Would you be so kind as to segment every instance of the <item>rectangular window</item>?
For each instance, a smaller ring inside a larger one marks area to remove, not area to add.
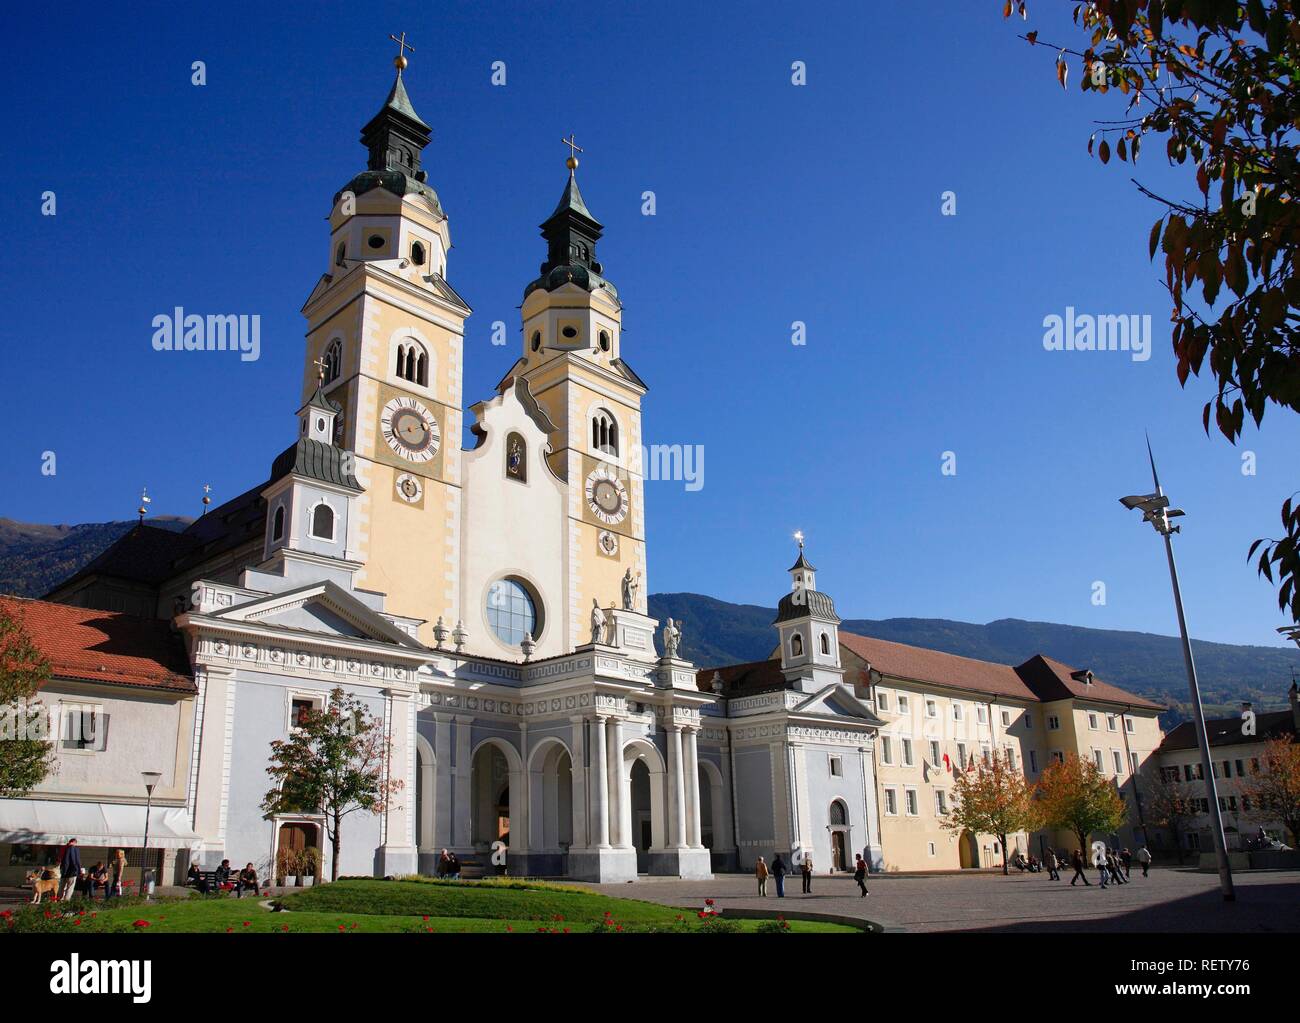
[[[1139,766],[1139,755],[1135,752],[1130,752],[1130,769],[1132,773],[1137,773]]]
[[[884,788],[885,806],[885,813],[890,816],[896,816],[898,812],[897,799],[897,793],[895,788]]]
[[[1112,714],[1107,716],[1107,730],[1112,732],[1117,731],[1118,721],[1117,716]]]
[[[936,854],[936,847],[934,842],[928,842],[928,852],[929,856],[934,857]]]
[[[1060,764],[1064,764],[1064,753],[1061,751],[1052,751],[1051,756],[1055,763]]]
[[[898,694],[898,713],[902,714],[906,714],[910,713],[910,701],[907,695]]]
[[[1098,716],[1094,713],[1088,713],[1088,721],[1090,730],[1098,730],[1099,726]]]
[[[942,790],[937,790],[934,792],[935,804],[935,811],[937,816],[944,816],[948,813],[947,806],[946,792]]]
[[[1015,750],[1012,746],[1007,746],[1004,750],[1005,757],[1007,766],[1013,770],[1017,770],[1017,760]]]
[[[1125,728],[1126,732],[1133,734],[1135,730],[1134,722],[1132,718],[1126,717],[1125,720]]]
[[[883,735],[880,738],[881,762],[886,765],[893,765],[893,749],[891,736]]]
[[[1260,762],[1259,758],[1250,758],[1250,770],[1252,774],[1256,774],[1260,773]]]
[[[99,706],[70,703],[60,705],[61,726],[59,748],[66,751],[99,752],[106,749],[107,717]]]
[[[1189,781],[1193,780],[1193,766],[1188,764],[1183,765],[1184,775],[1184,780]]]
[[[1010,712],[1004,709],[1000,711],[1000,719],[1003,727],[1010,727]]]
[[[986,745],[982,745],[981,750],[981,758],[982,764],[986,767],[991,767],[991,753],[989,747]]]
[[[933,718],[937,717],[937,705],[935,701],[927,699],[925,702],[926,712],[926,716],[929,718]]]
[[[1243,777],[1244,773],[1243,760],[1237,759],[1235,762],[1237,774],[1239,777]]]
[[[889,707],[889,697],[888,693],[881,691],[877,691],[877,708],[881,711],[888,711]]]
[[[963,721],[963,709],[961,704],[954,702],[952,705],[953,721]]]
[[[1092,751],[1093,759],[1095,765],[1098,770],[1103,770],[1103,766],[1102,751],[1094,748]]]
[[[913,753],[912,740],[907,738],[902,738],[902,762],[903,766],[913,766]]]
[[[1024,726],[1026,730],[1032,730],[1033,726],[1033,716],[1027,712],[1023,716]]]
[[[919,806],[917,792],[914,788],[909,788],[905,790],[905,798],[906,812],[908,816],[919,816]]]
[[[964,770],[968,766],[967,749],[966,744],[958,742],[957,749],[958,769]]]
[[[1048,726],[1049,730],[1058,730],[1060,726],[1059,716],[1052,715],[1048,717]]]
[[[1112,750],[1112,758],[1114,769],[1116,775],[1122,775],[1123,771],[1123,762],[1121,752],[1117,750]]]
[[[935,765],[939,764],[941,759],[940,746],[937,741],[930,741],[929,745],[930,755],[930,762]]]
[[[979,724],[987,724],[987,707],[983,705],[978,705],[976,709],[977,711],[977,720]]]
[[[1223,778],[1232,778],[1232,765],[1231,761],[1225,760],[1223,763]]]
[[[1038,773],[1038,767],[1036,751],[1030,750],[1028,754],[1031,771],[1034,773]]]
[[[831,756],[829,761],[830,775],[834,777],[843,777],[842,758],[837,756]]]

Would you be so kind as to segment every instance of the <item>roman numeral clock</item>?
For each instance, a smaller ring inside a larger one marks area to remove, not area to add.
[[[585,495],[591,512],[604,523],[611,525],[621,522],[627,514],[628,502],[626,486],[618,476],[617,471],[605,465],[601,465],[588,475],[585,486]]]
[[[410,462],[421,463],[430,461],[438,451],[441,439],[439,424],[431,412],[418,399],[405,396],[392,399],[384,407],[381,417],[381,429],[385,440],[393,452]]]

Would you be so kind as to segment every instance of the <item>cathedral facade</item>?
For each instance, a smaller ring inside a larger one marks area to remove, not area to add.
[[[621,299],[595,252],[603,230],[580,194],[573,151],[559,202],[540,227],[547,249],[537,277],[523,287],[520,351],[492,396],[469,407],[474,445],[462,448],[464,302],[449,283],[450,222],[420,160],[432,134],[407,95],[403,59],[384,105],[361,131],[368,162],[332,199],[324,270],[302,309],[308,325],[295,441],[272,460],[267,479],[178,532],[141,524],[40,602],[0,597],[0,610],[22,622],[49,657],[55,677],[45,691],[56,724],[56,772],[27,798],[0,800],[0,843],[19,866],[76,834],[84,848],[140,847],[146,818],[140,771],[161,775],[151,798],[151,848],[163,849],[163,881],[228,860],[273,875],[286,853],[312,849],[327,864],[333,851],[321,813],[265,813],[271,743],[289,737],[304,711],[323,708],[336,688],[361,701],[380,722],[390,751],[383,779],[398,792],[382,813],[349,815],[340,849],[342,874],[431,874],[444,848],[477,871],[619,882],[650,874],[702,879],[779,855],[825,870],[851,870],[859,854],[876,870],[985,866],[999,853],[986,836],[951,836],[941,826],[953,773],[1000,754],[1034,772],[1095,715],[1119,714],[1127,757],[1114,759],[1119,786],[1159,744],[1158,707],[1048,661],[1009,668],[847,635],[801,544],[775,617],[771,657],[752,664],[700,668],[681,657],[678,625],[649,616],[640,405],[648,389],[628,363],[621,335]],[[101,725],[88,742],[71,721]],[[969,734],[937,725],[968,720]]]

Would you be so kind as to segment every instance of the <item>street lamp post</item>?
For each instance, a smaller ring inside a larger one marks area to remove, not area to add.
[[[1225,901],[1236,900],[1228,856],[1198,681],[1184,611],[1171,537],[1180,527],[1170,525],[1169,518],[1185,515],[1181,510],[1169,508],[1169,500],[1160,486],[1148,439],[1148,450],[1155,492],[1148,495],[1123,497],[1120,502],[1127,508],[1142,510],[1145,522],[1150,522],[1164,540],[1171,580],[1191,698],[1193,719],[1201,755],[1201,764],[1207,793],[1212,835],[1216,853],[1221,890]]]
[[[148,885],[151,879],[151,872],[147,870],[148,858],[148,841],[151,810],[152,793],[161,777],[161,773],[153,771],[142,771],[141,775],[147,791],[146,816],[145,820],[143,841],[141,882],[142,894],[148,896]]]

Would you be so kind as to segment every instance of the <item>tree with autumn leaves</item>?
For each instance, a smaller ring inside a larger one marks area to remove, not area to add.
[[[1184,854],[1182,836],[1195,828],[1197,813],[1196,805],[1197,797],[1189,784],[1179,778],[1176,769],[1168,772],[1153,761],[1144,771],[1139,784],[1144,797],[1144,806],[1149,823],[1170,831],[1180,866],[1183,862]]]
[[[49,661],[36,646],[20,622],[0,611],[0,797],[11,798],[24,795],[41,782],[51,770],[53,759],[53,745],[48,739],[48,720],[44,706],[39,701],[40,691],[51,675]]]
[[[311,812],[323,814],[332,849],[331,880],[338,880],[343,819],[356,812],[383,814],[402,783],[387,772],[392,749],[381,720],[368,712],[363,701],[336,687],[323,710],[306,710],[299,719],[289,739],[272,741],[268,774],[275,783],[261,803],[267,815]]]
[[[1077,838],[1079,849],[1086,855],[1091,834],[1100,833],[1109,836],[1123,826],[1127,818],[1128,808],[1112,781],[1108,780],[1092,762],[1072,753],[1046,766],[1033,790],[1040,826],[1071,833]]]
[[[1202,424],[1208,434],[1211,422],[1233,444],[1241,436],[1247,418],[1258,427],[1271,406],[1300,413],[1300,81],[1300,27],[1295,0],[1093,0],[1075,5],[1074,16],[1081,40],[1040,40],[1038,30],[1024,33],[1025,42],[1053,52],[1056,82],[1113,101],[1087,142],[1087,151],[1101,161],[1137,165],[1145,140],[1162,139],[1164,160],[1188,173],[1182,194],[1160,196],[1134,179],[1135,186],[1162,208],[1148,235],[1150,256],[1164,255],[1164,285],[1171,299],[1172,344],[1180,384],[1208,369],[1217,393],[1203,406]],[[1300,624],[1300,504],[1293,493],[1281,506],[1282,535],[1255,541],[1248,554],[1261,574],[1278,585],[1278,605]],[[1027,19],[1032,0],[1002,0],[1003,17]]]
[[[1008,874],[1007,835],[1036,830],[1037,816],[1032,788],[1022,772],[1011,768],[995,756],[988,764],[980,763],[976,769],[957,772],[952,791],[952,807],[941,823],[944,828],[959,834],[964,831],[995,836],[1000,840],[1003,856],[1002,871]]]
[[[1260,766],[1238,782],[1238,792],[1250,801],[1249,816],[1263,820],[1280,820],[1291,832],[1293,848],[1300,848],[1300,744],[1288,737],[1267,742],[1260,758]]]

